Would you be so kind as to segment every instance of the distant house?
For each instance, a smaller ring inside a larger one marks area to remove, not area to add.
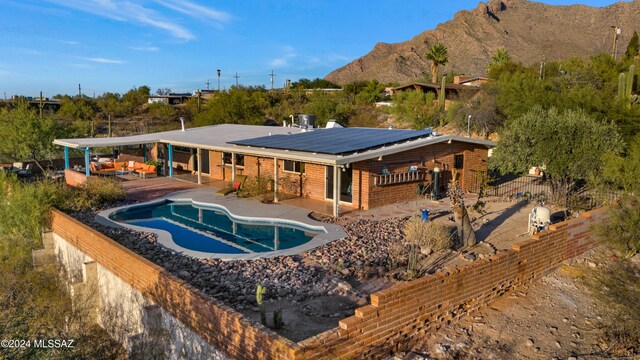
[[[186,102],[190,99],[194,97],[191,93],[172,93],[167,95],[150,95],[148,99],[148,104],[160,103],[170,105],[177,105],[182,104]]]
[[[467,75],[458,75],[454,76],[454,84],[458,84],[468,86],[479,87],[482,85],[492,80],[490,78],[475,76],[477,77],[471,77]]]

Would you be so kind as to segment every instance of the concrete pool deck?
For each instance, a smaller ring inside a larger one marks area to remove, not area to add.
[[[129,228],[136,231],[149,232],[157,235],[159,244],[188,256],[199,258],[218,258],[224,260],[247,260],[299,254],[347,236],[346,232],[339,225],[320,222],[309,218],[309,210],[282,204],[266,204],[254,199],[240,198],[233,194],[226,196],[216,195],[211,188],[201,188],[190,190],[180,191],[148,202],[105,210],[96,215],[96,221],[106,226]],[[108,217],[112,213],[130,207],[134,207],[163,202],[167,200],[174,201],[190,201],[195,205],[206,207],[220,208],[239,221],[248,221],[273,222],[317,230],[324,229],[324,231],[305,244],[290,248],[276,251],[235,254],[209,253],[191,250],[180,246],[173,241],[171,234],[166,231],[137,226],[113,221]]]

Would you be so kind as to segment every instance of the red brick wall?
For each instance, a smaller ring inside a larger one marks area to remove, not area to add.
[[[66,169],[65,172],[65,181],[67,185],[74,186],[74,187],[79,186],[83,184],[87,181],[87,176],[83,173],[70,169]]]
[[[467,190],[467,183],[471,182],[473,171],[487,171],[488,150],[485,146],[454,141],[452,144],[442,143],[427,146],[386,156],[381,161],[375,160],[362,161],[354,164],[354,179],[358,179],[359,183],[354,183],[354,188],[362,191],[361,201],[358,207],[362,209],[368,209],[392,203],[413,200],[419,198],[416,189],[419,181],[393,185],[377,186],[373,185],[373,176],[382,174],[383,167],[387,169],[390,174],[407,172],[410,166],[417,166],[422,170],[433,170],[436,166],[443,170],[440,175],[439,187],[442,193],[446,192],[446,187],[451,177],[451,171],[454,167],[454,158],[456,154],[464,154],[464,160],[463,169],[458,171],[463,189]],[[431,181],[431,175],[426,174],[425,185]],[[362,173],[356,176],[356,170]]]
[[[410,282],[401,283],[371,295],[371,304],[355,310],[355,315],[340,321],[338,327],[296,344],[275,334],[261,325],[251,323],[240,314],[195,289],[159,267],[85,225],[58,211],[53,212],[53,231],[113,273],[158,304],[214,346],[222,350],[233,358],[252,359],[292,359],[385,358],[393,352],[410,346],[413,336],[422,335],[456,321],[517,287],[531,283],[564,260],[578,255],[597,244],[588,231],[592,224],[606,220],[606,209],[598,209],[584,214],[579,218],[553,225],[550,230],[541,233],[487,259],[478,260],[468,265],[451,268]]]
[[[500,252],[488,259],[475,261],[469,265],[452,268],[409,282],[402,283],[371,295],[371,304],[355,310],[355,315],[340,321],[339,327],[299,343],[304,350],[301,358],[310,359],[349,358],[386,358],[393,352],[411,345],[411,340],[415,335],[428,333],[456,321],[483,306],[487,305],[507,292],[519,286],[531,283],[565,259],[573,257],[595,246],[596,242],[590,236],[588,231],[590,224],[603,221],[608,215],[603,208],[585,214],[581,217],[551,226],[550,230],[535,235],[532,239],[513,245],[512,249]]]
[[[106,269],[114,274],[166,310],[174,317],[189,327],[211,345],[221,350],[233,359],[292,359],[301,351],[298,345],[278,335],[261,325],[251,322],[241,314],[194,288],[165,270],[112,240],[63,213],[53,210],[52,231],[90,257]]]

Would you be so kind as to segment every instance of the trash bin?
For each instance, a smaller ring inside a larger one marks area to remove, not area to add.
[[[422,222],[428,222],[429,210],[427,209],[421,209],[422,217]]]

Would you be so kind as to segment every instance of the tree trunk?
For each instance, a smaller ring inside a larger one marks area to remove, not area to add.
[[[472,246],[476,244],[476,236],[471,224],[467,210],[464,206],[459,205],[454,208],[454,217],[457,229],[457,232],[463,246],[464,247],[468,247]]]
[[[432,78],[432,83],[437,83],[438,71],[438,64],[434,61],[432,64],[431,68]]]

